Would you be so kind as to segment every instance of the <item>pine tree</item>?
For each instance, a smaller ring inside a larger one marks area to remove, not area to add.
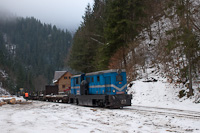
[[[73,43],[71,51],[71,53],[69,61],[70,67],[78,71],[85,72],[89,72],[94,71],[98,69],[97,67],[98,61],[97,59],[99,55],[98,51],[100,44],[101,46],[103,41],[102,36],[103,32],[102,34],[103,29],[102,24],[103,23],[101,19],[102,19],[100,8],[101,1],[98,0],[95,2],[95,5],[93,11],[91,9],[89,4],[86,8],[85,14],[83,17],[83,21],[81,25],[77,31],[74,36]],[[97,11],[100,11],[98,14]],[[98,4],[96,2],[98,2],[100,2]]]
[[[116,1],[107,1],[106,22],[105,33],[106,43],[104,47],[106,53],[104,54],[108,57],[112,56],[119,48],[124,49],[121,56],[123,57],[124,66],[126,69],[126,59],[125,50],[129,43],[138,35],[140,31],[137,29],[141,29],[142,25],[140,23],[140,19],[143,17],[144,13],[144,9],[143,1],[141,0],[133,0],[135,1],[129,0],[120,0]],[[107,58],[104,62],[107,66],[109,62],[109,58]]]

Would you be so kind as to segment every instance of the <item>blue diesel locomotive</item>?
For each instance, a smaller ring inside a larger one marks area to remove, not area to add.
[[[77,75],[71,77],[71,93],[69,99],[69,103],[74,103],[79,105],[90,106],[97,106],[111,108],[118,108],[126,106],[131,106],[131,103],[132,95],[127,94],[127,85],[126,74],[125,70],[116,69],[113,69],[109,70],[101,71],[89,73]]]

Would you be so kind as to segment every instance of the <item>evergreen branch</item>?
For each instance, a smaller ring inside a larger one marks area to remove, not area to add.
[[[190,20],[194,26],[199,32],[200,30],[200,26],[196,24],[195,23],[190,17]]]
[[[104,38],[103,36],[97,34],[93,34],[93,36]]]
[[[91,37],[91,41],[92,40],[100,44],[104,45],[105,44],[101,42],[96,39],[95,39]]]

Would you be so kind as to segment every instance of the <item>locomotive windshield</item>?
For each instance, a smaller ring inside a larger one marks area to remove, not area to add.
[[[116,81],[123,81],[123,79],[122,75],[117,75],[116,77]]]

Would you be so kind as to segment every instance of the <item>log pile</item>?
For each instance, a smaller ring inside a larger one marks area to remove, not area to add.
[[[22,100],[16,100],[16,98],[8,97],[3,97],[0,101],[0,106],[8,104],[28,104],[31,102],[27,102]],[[5,99],[4,100],[4,98],[5,98]]]

